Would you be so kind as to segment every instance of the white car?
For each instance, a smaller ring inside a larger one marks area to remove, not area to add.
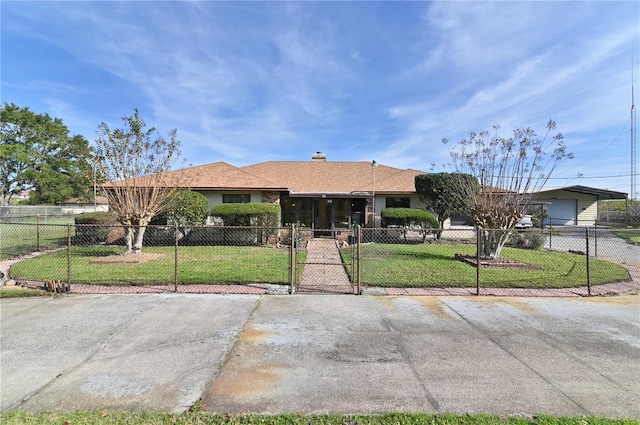
[[[522,229],[531,228],[533,227],[532,216],[530,215],[523,215],[519,222],[516,224],[515,228],[518,229]]]

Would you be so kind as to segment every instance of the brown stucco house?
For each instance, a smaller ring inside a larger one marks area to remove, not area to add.
[[[329,162],[324,154],[316,152],[309,161],[270,161],[242,167],[237,167],[221,162],[192,167],[171,173],[181,173],[180,180],[186,182],[180,185],[203,194],[209,201],[211,207],[221,203],[267,202],[280,204],[282,225],[297,222],[307,227],[319,229],[335,229],[348,228],[354,224],[373,225],[373,209],[378,220],[382,209],[388,207],[400,207],[423,208],[423,204],[415,192],[415,176],[424,172],[419,170],[394,168],[373,162]]]
[[[234,203],[265,202],[279,204],[281,208],[281,224],[298,223],[313,229],[347,229],[357,224],[365,226],[379,226],[381,209],[393,207],[426,208],[415,190],[415,177],[426,172],[412,169],[401,169],[367,161],[351,162],[328,161],[325,154],[316,151],[308,161],[269,161],[241,167],[237,167],[224,162],[217,162],[169,172],[166,182],[174,186],[199,192],[207,198],[211,207],[221,203]],[[569,186],[564,188],[544,189],[537,193],[535,203],[547,211],[545,225],[594,225],[597,217],[597,201],[604,199],[626,199],[626,193],[581,186]],[[447,225],[464,223],[454,218]],[[102,186],[108,189],[109,184]]]

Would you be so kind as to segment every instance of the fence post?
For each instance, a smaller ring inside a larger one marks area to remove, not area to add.
[[[178,224],[174,222],[174,239],[175,243],[174,248],[174,292],[178,293],[179,266],[178,257],[178,244],[179,240],[178,233]]]
[[[361,253],[362,233],[362,229],[360,225],[358,225],[356,231],[357,232],[356,237],[356,263],[357,261],[356,268],[357,272],[356,285],[357,295],[361,294],[362,277],[361,268],[362,264],[361,263]]]
[[[40,215],[38,214],[36,214],[36,251],[40,251]]]
[[[294,247],[295,243],[295,224],[291,224],[290,233],[289,257],[290,283],[290,294],[295,294],[295,287],[296,263],[295,252],[296,252]]]
[[[590,268],[590,264],[589,243],[589,229],[587,226],[586,231],[586,262],[587,284],[587,288],[588,296],[591,296],[591,289]]]
[[[476,232],[476,295],[480,295],[480,268],[481,266],[480,261],[481,241],[480,234],[481,232],[480,227],[477,227]]]
[[[72,259],[71,252],[71,223],[67,223],[67,287],[70,288],[71,280],[72,269],[71,266],[71,257]]]
[[[598,245],[598,234],[597,223],[595,223],[594,226],[594,257],[598,257],[598,251],[597,253]]]

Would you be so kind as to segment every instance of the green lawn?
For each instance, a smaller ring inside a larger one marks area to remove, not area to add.
[[[476,283],[476,268],[453,258],[455,254],[474,255],[475,245],[451,245],[429,244],[412,245],[366,244],[362,246],[362,283],[370,286],[393,287],[473,287]],[[582,286],[587,284],[586,257],[577,254],[504,248],[502,253],[503,257],[510,258],[529,265],[530,269],[480,268],[480,279],[482,287],[553,288]],[[629,273],[622,267],[601,259],[590,259],[591,275],[591,283],[595,284],[629,280]],[[351,261],[351,250],[341,250],[345,261]]]
[[[386,287],[474,287],[476,283],[476,268],[453,258],[455,253],[474,255],[475,245],[422,244],[418,245],[366,244],[362,246],[362,276],[364,285]],[[178,249],[178,281],[182,284],[205,284],[288,283],[289,250],[255,246],[185,246]],[[124,248],[117,246],[94,246],[90,247],[73,247],[71,254],[71,282],[76,283],[113,284],[172,284],[174,280],[174,247],[145,247],[142,253],[156,256],[142,263],[95,263],[102,259],[123,253]],[[481,286],[486,287],[553,288],[583,286],[587,284],[586,257],[578,254],[505,248],[502,255],[529,265],[528,269],[480,268]],[[67,249],[15,263],[10,272],[14,279],[67,281]],[[591,284],[597,284],[629,280],[629,274],[625,268],[604,260],[591,258]],[[341,250],[345,263],[351,264],[352,249]],[[300,251],[299,263],[305,262],[306,251]],[[352,273],[352,267],[347,266],[348,273]]]
[[[51,424],[122,425],[146,424],[197,425],[248,425],[252,424],[277,425],[383,425],[391,424],[398,425],[428,424],[433,425],[638,425],[640,421],[633,419],[613,419],[594,417],[570,417],[560,418],[547,416],[521,417],[516,416],[504,417],[485,415],[464,415],[413,413],[389,413],[377,415],[302,415],[298,414],[260,415],[249,414],[243,415],[211,414],[199,411],[180,413],[120,412],[49,412],[42,413],[6,412],[0,413],[0,421],[4,424],[38,424],[47,425]]]
[[[13,258],[40,250],[54,249],[67,244],[67,222],[73,223],[73,217],[66,217],[55,219],[51,218],[46,222],[49,224],[39,226],[34,223],[26,223],[14,224],[0,223],[0,259]]]
[[[191,246],[178,248],[179,280],[180,284],[203,283],[213,284],[256,283],[267,283],[288,284],[289,250],[254,246],[245,247],[229,246]],[[174,282],[174,247],[143,247],[143,254],[157,254],[156,258],[140,263],[94,263],[101,258],[121,254],[125,247],[111,246],[73,247],[71,253],[71,271],[73,283],[111,284],[170,284]],[[18,262],[10,268],[10,273],[13,279],[39,280],[67,280],[67,249]],[[305,253],[301,253],[303,262]]]
[[[617,229],[612,231],[617,236],[625,240],[629,243],[637,245],[640,245],[640,229]]]

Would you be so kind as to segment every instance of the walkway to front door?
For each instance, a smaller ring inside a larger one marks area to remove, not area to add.
[[[353,294],[353,286],[350,281],[340,255],[336,240],[332,239],[313,239],[308,241],[307,250],[307,256],[300,282],[297,289],[297,293],[304,293]]]

